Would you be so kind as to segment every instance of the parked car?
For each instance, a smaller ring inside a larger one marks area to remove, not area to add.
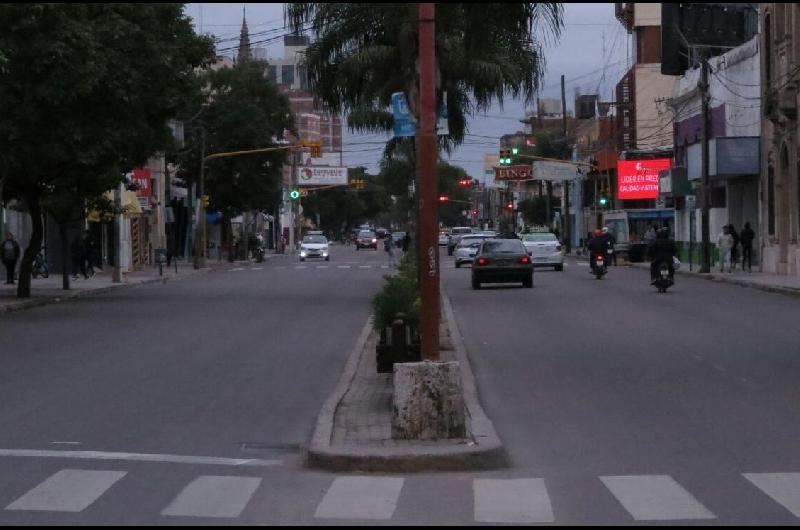
[[[523,234],[522,239],[523,244],[531,257],[534,266],[552,266],[558,271],[563,271],[563,264],[564,258],[561,245],[554,233],[547,232],[533,233]]]
[[[365,230],[360,232],[356,240],[356,250],[360,250],[362,248],[372,248],[378,251],[378,240],[377,236],[374,232]]]
[[[396,247],[402,247],[404,238],[406,237],[406,232],[400,231],[395,231],[397,232],[392,232],[391,236],[394,243]]]
[[[326,261],[330,261],[329,248],[329,244],[327,238],[322,235],[314,234],[316,235],[305,235],[301,243],[300,250],[300,261],[304,261],[308,258],[322,258]]]
[[[449,237],[450,235],[449,230],[440,230],[439,235],[439,245],[442,246],[447,246],[449,243]]]
[[[459,269],[462,264],[469,263],[473,263],[474,258],[478,252],[482,242],[488,238],[488,236],[481,234],[469,234],[461,237],[461,238],[454,251],[455,261],[455,267]]]
[[[448,255],[452,256],[456,245],[459,243],[460,237],[466,234],[472,234],[473,232],[472,228],[468,227],[455,227],[451,229],[448,244]]]
[[[483,242],[479,251],[474,260],[472,270],[472,289],[480,289],[483,283],[500,283],[521,282],[524,288],[533,288],[533,267],[531,259],[521,241],[517,239],[488,239]]]

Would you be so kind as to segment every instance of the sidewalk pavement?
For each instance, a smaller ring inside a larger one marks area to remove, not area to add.
[[[81,275],[77,280],[70,278],[70,290],[66,291],[62,289],[62,277],[60,273],[51,275],[47,278],[34,278],[31,282],[31,297],[26,299],[17,298],[17,284],[13,285],[0,284],[0,314],[58,302],[65,300],[99,293],[132,285],[139,285],[180,279],[200,273],[227,268],[229,264],[209,261],[207,269],[195,270],[191,261],[179,260],[177,274],[174,263],[170,268],[163,267],[163,276],[159,276],[159,271],[157,267],[148,266],[143,270],[130,272],[123,274],[122,283],[116,284],[112,282],[112,274],[113,268],[108,266],[103,270],[97,270],[95,276],[85,280]]]
[[[393,386],[393,374],[377,374],[375,349],[378,339],[370,318],[349,358],[339,385],[323,407],[309,448],[307,461],[310,466],[339,471],[402,472],[494,469],[506,466],[506,454],[492,424],[479,404],[474,379],[463,343],[454,322],[454,316],[449,301],[444,296],[440,331],[441,361],[458,361],[461,373],[462,389],[467,410],[468,435],[466,439],[446,439],[426,441],[393,439],[391,434]]]
[[[718,268],[712,265],[712,272],[708,274],[698,273],[699,265],[693,265],[694,270],[690,272],[688,263],[683,263],[676,273],[723,283],[742,286],[772,292],[800,296],[800,276],[778,275],[755,271],[751,273],[744,272],[740,269],[734,269],[732,273],[720,272]],[[629,263],[628,265],[636,268],[649,269],[649,262],[643,263]],[[577,259],[588,260],[588,255],[568,255]],[[620,265],[625,264],[621,260]]]

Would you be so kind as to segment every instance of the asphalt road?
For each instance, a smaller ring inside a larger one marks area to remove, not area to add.
[[[800,302],[796,298],[679,276],[668,294],[657,294],[644,270],[616,267],[599,282],[589,273],[585,262],[570,261],[564,272],[537,268],[533,291],[515,286],[486,286],[480,291],[471,290],[468,271],[445,267],[442,280],[450,296],[473,363],[483,404],[512,458],[514,473],[546,478],[554,491],[569,489],[571,496],[553,502],[563,521],[605,523],[619,517],[620,497],[612,500],[599,477],[622,476],[647,477],[669,475],[722,522],[796,524],[798,519],[748,482],[743,473],[800,473],[800,421]],[[783,493],[800,502],[800,477],[784,477]]]
[[[644,271],[613,267],[606,278],[597,282],[581,263],[569,262],[564,272],[536,271],[533,290],[510,285],[471,290],[468,269],[453,269],[452,259],[442,255],[443,285],[451,299],[476,373],[482,402],[511,456],[511,468],[489,472],[394,475],[335,474],[305,469],[300,456],[321,406],[337,382],[346,359],[370,313],[369,301],[387,272],[385,253],[336,247],[331,262],[297,262],[287,257],[162,284],[135,287],[0,317],[0,524],[210,524],[452,524],[501,523],[623,524],[651,522],[796,525],[800,512],[800,455],[798,448],[800,302],[795,298],[682,277],[667,295],[656,294]]]

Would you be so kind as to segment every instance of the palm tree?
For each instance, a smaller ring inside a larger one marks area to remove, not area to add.
[[[417,64],[418,52],[418,19],[417,4],[291,3],[285,9],[285,17],[291,30],[297,33],[311,32],[315,38],[306,51],[306,64],[311,85],[320,100],[330,111],[348,113],[348,127],[357,132],[382,132],[392,130],[393,116],[388,110],[393,92],[405,92],[412,112],[418,119],[417,98],[419,79]],[[440,104],[446,92],[449,134],[442,144],[445,150],[462,143],[467,129],[467,117],[486,110],[495,100],[502,106],[505,96],[523,97],[527,104],[532,101],[541,85],[545,63],[542,51],[543,39],[558,38],[563,24],[563,9],[560,3],[437,3],[436,29],[437,63],[437,93]],[[389,155],[394,145],[392,141],[387,149]]]

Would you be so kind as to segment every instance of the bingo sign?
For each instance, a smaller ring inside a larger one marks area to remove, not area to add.
[[[657,159],[618,161],[618,198],[622,200],[643,199],[656,199],[659,195],[659,171],[671,169],[671,159],[667,158]]]

